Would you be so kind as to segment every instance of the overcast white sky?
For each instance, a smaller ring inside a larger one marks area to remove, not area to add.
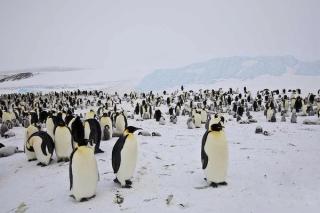
[[[308,61],[320,59],[320,0],[314,0],[201,0],[188,1],[184,0],[142,0],[138,1],[104,0],[99,1],[89,0],[0,0],[0,70],[40,67],[45,66],[66,66],[102,69],[114,78],[132,77],[138,73],[144,74],[158,68],[174,67],[221,56],[289,55]]]

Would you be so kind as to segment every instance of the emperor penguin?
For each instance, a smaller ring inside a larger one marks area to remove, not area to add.
[[[90,110],[87,114],[86,112],[86,116],[85,119],[88,120],[86,119],[91,119],[95,118],[95,112],[92,110]]]
[[[123,133],[125,129],[127,126],[127,120],[123,113],[119,113],[116,115],[115,122],[116,132],[119,133]]]
[[[105,140],[110,140],[112,136],[112,121],[110,117],[109,117],[107,113],[104,113],[100,120],[100,123],[102,135],[102,139]]]
[[[65,123],[61,120],[57,125],[54,130],[54,136],[55,150],[57,157],[57,161],[59,162],[63,161],[68,162],[69,160],[70,155],[72,152],[74,147],[73,146],[73,140],[70,128],[69,127],[65,125]]]
[[[84,130],[82,125],[79,125],[74,134],[79,136],[77,141],[79,146],[73,151],[70,157],[69,172],[70,186],[71,196],[76,200],[81,202],[86,201],[94,197],[96,193],[97,183],[99,179],[99,174],[96,159],[94,155],[94,151],[91,147],[87,146],[88,140],[84,138]]]
[[[47,166],[50,163],[52,155],[53,155],[54,148],[54,144],[53,140],[50,135],[46,132],[42,131],[38,131],[34,133],[33,133],[28,140],[28,143],[33,147],[36,157],[39,162],[37,165],[43,166]]]
[[[112,152],[112,165],[116,178],[114,182],[118,183],[124,188],[131,188],[132,182],[130,179],[134,172],[136,166],[138,151],[138,144],[136,136],[133,133],[137,130],[142,129],[131,126],[125,128],[124,134],[119,137],[114,146]]]
[[[25,131],[25,141],[24,150],[27,157],[28,161],[32,161],[37,159],[33,148],[30,144],[28,139],[29,139],[32,134],[40,130],[39,129],[39,128],[34,125],[36,124],[32,124],[27,127]]]
[[[213,187],[218,187],[218,185],[227,185],[226,179],[228,166],[228,145],[225,134],[223,128],[223,122],[224,118],[217,115],[215,115],[215,120],[214,118],[213,123],[210,127],[210,130],[205,133],[202,139],[201,154],[202,168],[205,173],[207,182]]]
[[[3,123],[7,121],[11,121],[12,119],[12,114],[9,112],[3,112],[2,117],[2,121]]]
[[[48,133],[51,137],[53,140],[54,138],[54,131],[57,121],[57,117],[51,114],[47,117],[46,124],[46,129]]]
[[[95,153],[104,153],[104,151],[100,149],[101,133],[101,128],[99,122],[95,119],[91,118],[93,119],[89,119],[85,120],[84,125],[84,129],[85,137],[83,138],[87,139],[92,140],[95,145]]]
[[[69,127],[71,130],[71,132],[73,140],[73,146],[74,148],[78,147],[78,142],[82,140],[84,137],[84,130],[83,133],[83,137],[82,135],[82,131],[80,131],[80,136],[79,133],[79,129],[84,129],[84,127],[80,117],[78,115],[76,118],[75,116],[73,123],[72,121],[71,126],[69,122],[70,127],[69,125]]]
[[[198,110],[193,110],[192,114],[194,117],[194,123],[196,128],[200,128],[201,126],[201,112],[197,111]]]
[[[307,112],[308,106],[303,100],[302,102],[302,114],[303,116],[307,116],[308,115]]]
[[[295,110],[294,108],[291,116],[291,123],[297,123],[297,115]]]
[[[201,114],[200,112],[201,118],[201,123],[204,124],[206,123],[208,118],[207,112],[204,108],[202,109],[201,110]]]
[[[274,110],[270,107],[269,107],[266,114],[266,118],[268,122],[270,122],[272,117],[274,113]]]
[[[289,101],[287,95],[284,95],[283,103],[284,111],[287,112],[288,112],[289,108]]]
[[[188,118],[187,123],[188,130],[189,129],[194,129],[195,127],[193,118]]]

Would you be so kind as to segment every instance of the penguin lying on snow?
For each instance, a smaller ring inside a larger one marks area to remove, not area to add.
[[[18,150],[18,147],[14,146],[4,146],[0,148],[0,158],[2,157],[6,157],[12,155],[16,153],[23,152],[23,151]]]
[[[137,130],[142,129],[131,126],[128,126],[123,133],[116,142],[113,148],[112,153],[112,165],[114,172],[116,175],[116,179],[114,179],[114,183],[118,183],[124,188],[131,188],[132,182],[130,179],[132,176],[135,169],[137,159],[138,149],[138,143],[136,137],[133,133]]]
[[[151,136],[151,133],[147,131],[141,131],[137,134],[139,135],[146,136]]]
[[[160,136],[162,135],[158,132],[152,132],[151,135],[154,136]]]
[[[211,123],[210,130],[205,133],[202,139],[201,156],[202,164],[202,168],[204,171],[206,176],[205,180],[213,187],[218,187],[218,185],[227,185],[226,178],[227,174],[228,162],[228,146],[223,128],[222,121],[223,123],[224,118],[217,115],[215,115],[215,119]]]

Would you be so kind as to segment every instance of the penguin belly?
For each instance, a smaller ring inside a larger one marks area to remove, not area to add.
[[[267,112],[267,117],[266,115],[267,121],[271,121],[271,118],[273,114],[273,110],[272,109],[268,109]]]
[[[2,117],[2,122],[11,121],[11,114],[8,112],[3,112]]]
[[[28,161],[35,160],[36,158],[35,152],[33,151],[28,150],[31,148],[32,148],[29,142],[28,141],[29,137],[34,133],[38,131],[38,128],[34,127],[36,126],[30,125],[27,129],[26,127],[25,136],[25,144],[24,148],[26,156],[27,156]]]
[[[53,155],[49,153],[48,149],[45,151],[47,151],[47,155],[46,155],[42,152],[41,145],[43,142],[42,138],[38,136],[32,136],[34,137],[30,138],[29,143],[33,146],[36,157],[39,162],[44,164],[47,165],[49,164],[52,156]]]
[[[104,133],[104,129],[107,124],[109,127],[109,132],[110,138],[106,140],[109,140],[112,136],[112,122],[110,118],[111,117],[102,117],[100,121],[101,131],[103,135],[102,138],[106,139],[106,137]]]
[[[306,116],[307,114],[307,105],[304,104],[302,107],[302,115]]]
[[[212,133],[212,132],[208,134],[206,142],[204,149],[208,157],[208,163],[205,172],[208,181],[211,182],[218,183],[225,182],[226,180],[228,164],[228,145],[225,137],[224,132],[216,133]]]
[[[194,123],[196,128],[200,128],[201,126],[201,115],[197,113],[195,113],[194,116]]]
[[[128,136],[123,147],[121,151],[121,161],[119,169],[116,175],[118,180],[121,184],[121,186],[125,186],[126,185],[125,181],[130,179],[133,175],[136,166],[137,160],[138,145],[137,141],[135,137],[130,135],[131,136]]]
[[[52,118],[48,118],[46,122],[46,126],[47,132],[51,137],[54,141],[54,123]]]
[[[83,198],[89,198],[93,197],[96,193],[96,189],[98,180],[99,179],[97,163],[95,158],[93,149],[85,146],[80,146],[73,155],[71,168],[72,170],[72,185],[71,192],[74,196],[77,201],[79,201]]]
[[[289,102],[290,101],[286,100],[285,101],[284,107],[286,112],[289,110]]]
[[[36,155],[34,151],[27,150],[31,148],[31,146],[27,143],[29,142],[26,142],[24,148],[25,153],[27,157],[27,160],[30,161],[38,159],[36,157]]]
[[[206,123],[207,121],[207,112],[203,110],[201,112],[201,123]]]
[[[89,139],[91,131],[89,122],[85,122],[84,128],[85,132],[85,137],[83,138],[88,139]]]
[[[72,143],[72,136],[70,131],[67,127],[63,127],[57,126],[55,132],[55,139],[54,141],[55,145],[55,149],[58,161],[62,159],[69,159],[70,156],[73,150]]]
[[[123,133],[123,132],[125,129],[125,123],[123,115],[121,115],[117,117],[116,120],[116,124],[115,122],[116,128],[117,133]]]

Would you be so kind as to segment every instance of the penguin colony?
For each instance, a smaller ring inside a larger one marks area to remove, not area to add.
[[[183,85],[181,89],[169,94],[165,91],[161,94],[131,92],[127,94],[108,94],[102,91],[85,91],[53,92],[46,94],[39,93],[15,94],[6,94],[0,96],[0,132],[2,137],[6,137],[12,128],[22,125],[25,129],[24,152],[28,161],[38,161],[37,166],[48,166],[54,159],[58,162],[69,162],[69,173],[71,197],[78,201],[86,201],[95,197],[99,174],[95,154],[105,153],[100,148],[101,140],[107,141],[114,137],[118,138],[112,149],[111,163],[115,176],[114,182],[125,188],[131,188],[134,172],[138,158],[138,141],[136,135],[147,136],[162,136],[159,132],[147,132],[138,127],[130,126],[128,120],[136,117],[137,121],[152,119],[160,125],[166,125],[166,116],[172,125],[176,124],[181,116],[187,116],[186,129],[203,128],[205,132],[202,138],[200,159],[207,183],[214,188],[227,185],[228,163],[228,141],[224,130],[227,116],[235,119],[240,123],[256,122],[249,112],[263,112],[268,122],[277,122],[276,117],[277,113],[281,114],[281,122],[286,122],[286,117],[291,116],[290,123],[296,123],[299,116],[320,116],[320,90],[315,94],[302,95],[300,89],[290,90],[270,90],[266,89],[253,94],[244,87],[242,92],[231,88],[227,91],[215,90],[184,91]],[[132,107],[132,110],[126,110],[122,108],[124,101]]]

